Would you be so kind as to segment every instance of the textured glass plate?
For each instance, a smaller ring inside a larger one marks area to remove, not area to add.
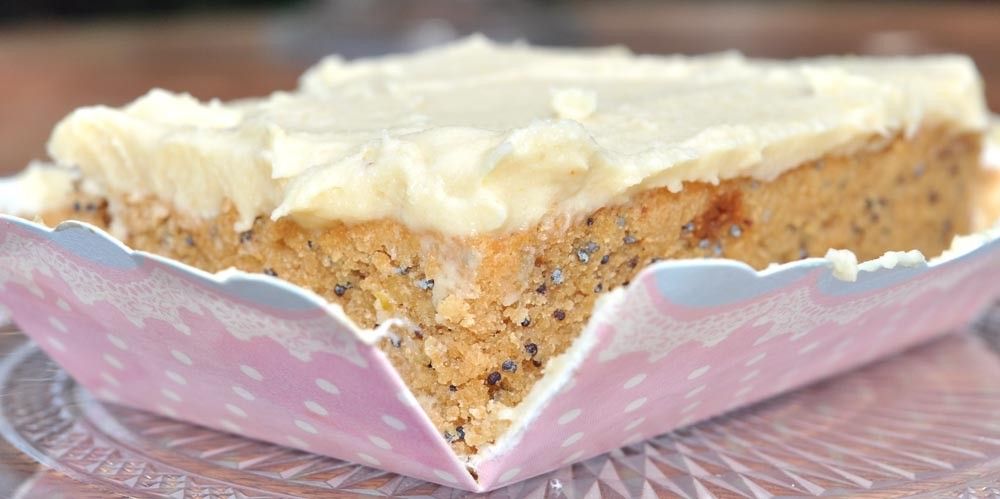
[[[689,497],[693,498],[834,496],[851,497],[1000,497],[1000,360],[995,321],[977,334],[954,335],[861,370],[721,417],[537,477],[489,494],[493,497]],[[341,497],[358,495],[409,497],[458,497],[467,493],[357,465],[250,440],[95,401],[31,343],[23,343],[0,362],[0,430],[11,443],[35,459],[73,479],[108,492],[125,496],[187,498]]]

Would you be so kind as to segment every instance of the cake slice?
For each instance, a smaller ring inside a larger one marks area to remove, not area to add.
[[[955,235],[969,230],[986,113],[980,79],[970,59],[960,56],[905,58],[826,58],[783,62],[747,59],[735,54],[683,57],[636,56],[621,49],[546,49],[471,39],[418,54],[352,61],[329,57],[304,75],[298,89],[263,98],[223,103],[155,89],[124,108],[92,107],[77,110],[57,125],[48,147],[55,162],[80,172],[74,199],[45,213],[47,223],[79,218],[107,228],[131,247],[164,255],[212,272],[231,267],[272,275],[312,290],[341,307],[363,328],[402,318],[381,346],[457,453],[472,453],[492,443],[508,424],[504,409],[517,405],[545,371],[547,361],[566,349],[586,324],[597,297],[627,283],[646,266],[663,259],[730,257],[757,268],[823,254],[830,248],[849,248],[864,260],[888,251],[918,249],[928,256],[940,253]]]

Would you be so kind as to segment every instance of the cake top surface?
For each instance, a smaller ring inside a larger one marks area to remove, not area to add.
[[[154,90],[123,108],[89,107],[76,110],[55,128],[49,144],[50,155],[61,164],[74,167],[111,195],[155,195],[196,216],[213,216],[230,203],[241,215],[236,231],[248,228],[256,216],[291,217],[308,226],[335,220],[354,222],[390,218],[417,230],[436,230],[453,236],[525,229],[548,215],[577,215],[626,199],[635,192],[660,186],[679,191],[687,181],[713,182],[742,175],[767,180],[800,163],[834,152],[848,152],[876,136],[911,132],[925,122],[945,123],[960,130],[982,130],[987,119],[980,77],[967,57],[873,58],[843,57],[785,61],[750,60],[733,53],[691,57],[634,55],[623,49],[544,49],[521,44],[499,45],[477,36],[417,54],[348,61],[331,56],[309,70],[293,92],[277,92],[266,98],[226,102],[202,102],[188,95]]]

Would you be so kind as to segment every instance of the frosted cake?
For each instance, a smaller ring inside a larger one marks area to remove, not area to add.
[[[157,89],[122,108],[88,107],[73,112],[54,128],[48,152],[65,174],[34,172],[32,185],[47,195],[46,223],[76,218],[104,227],[131,247],[164,255],[209,271],[234,267],[283,279],[309,289],[340,306],[359,325],[369,328],[398,319],[381,346],[447,440],[458,453],[470,453],[493,442],[508,424],[509,415],[545,371],[548,361],[571,345],[600,295],[627,284],[645,267],[661,259],[730,257],[756,267],[825,254],[829,248],[848,248],[864,260],[891,250],[919,250],[926,255],[940,254],[955,234],[970,231],[986,113],[979,74],[967,57],[872,58],[836,57],[790,61],[750,60],[734,53],[691,57],[636,56],[623,49],[546,49],[472,39],[417,54],[351,61],[330,57],[308,71],[294,91],[234,102],[203,101]]]

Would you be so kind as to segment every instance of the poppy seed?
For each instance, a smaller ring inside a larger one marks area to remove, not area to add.
[[[538,352],[538,346],[534,343],[528,343],[524,345],[525,351],[530,355],[528,356],[534,357]]]
[[[486,384],[492,386],[497,385],[501,381],[502,377],[500,373],[496,371],[492,371],[487,377],[486,380]]]
[[[554,284],[558,285],[564,283],[564,278],[562,270],[560,268],[556,268],[551,274],[551,279]]]
[[[561,309],[557,309],[553,312],[553,316],[556,320],[561,321],[565,319],[566,315],[565,311]]]
[[[517,365],[512,359],[508,359],[503,362],[501,367],[503,371],[513,373],[517,371]]]

